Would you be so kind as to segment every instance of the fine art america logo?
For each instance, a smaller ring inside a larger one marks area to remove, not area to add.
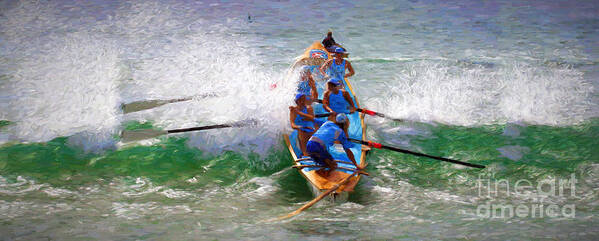
[[[476,184],[478,191],[479,198],[487,198],[492,200],[477,206],[476,215],[485,218],[508,218],[517,217],[542,218],[546,217],[551,218],[575,218],[575,204],[556,204],[556,200],[563,200],[572,197],[576,197],[576,185],[577,181],[575,175],[571,174],[570,178],[559,179],[553,178],[544,179],[538,182],[534,186],[532,181],[521,179],[511,183],[505,179],[495,179],[480,174]],[[510,197],[517,197],[519,201],[510,203],[509,201],[498,201],[499,197],[506,197],[506,200],[515,200]]]

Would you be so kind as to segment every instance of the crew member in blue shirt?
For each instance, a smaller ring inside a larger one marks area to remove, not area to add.
[[[353,76],[355,72],[350,62],[344,59],[345,50],[339,47],[336,47],[333,53],[335,58],[327,60],[319,69],[321,73],[325,78],[329,77],[330,78],[337,78],[342,79]],[[349,73],[345,74],[345,69],[349,70]]]
[[[342,81],[337,78],[331,78],[327,83],[327,90],[323,95],[323,108],[332,114],[329,116],[329,120],[334,120],[338,113],[351,114],[357,110],[351,97],[349,93],[343,89]],[[343,130],[347,133],[349,126],[349,121]]]
[[[328,176],[331,172],[337,168],[337,164],[331,155],[328,150],[336,141],[340,142],[349,160],[355,165],[358,170],[362,169],[357,163],[353,154],[350,148],[353,147],[353,143],[350,142],[343,130],[343,126],[349,123],[349,121],[346,115],[342,113],[336,115],[335,120],[326,122],[312,135],[307,143],[307,153],[318,165],[326,167],[317,170],[317,173],[322,176]]]

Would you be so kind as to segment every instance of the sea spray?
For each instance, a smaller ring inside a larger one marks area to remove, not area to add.
[[[244,46],[220,36],[209,36],[199,33],[190,35],[185,39],[170,42],[173,48],[169,56],[155,60],[151,59],[138,63],[131,79],[124,87],[123,96],[148,96],[167,99],[175,97],[190,96],[200,93],[217,93],[218,95],[169,105],[137,113],[132,113],[125,116],[125,120],[147,121],[152,120],[156,126],[166,129],[182,128],[196,126],[203,124],[216,124],[248,119],[257,119],[259,123],[258,127],[240,129],[218,130],[186,134],[191,136],[190,144],[210,152],[231,150],[264,154],[279,141],[281,131],[287,130],[288,118],[287,114],[298,74],[294,73],[289,77],[276,71],[260,68],[260,63],[254,58],[250,58],[255,55]],[[270,87],[273,82],[280,82],[275,89]],[[124,99],[135,99],[130,97]]]
[[[393,79],[385,84],[392,93],[388,99],[369,99],[365,104],[397,117],[423,121],[432,121],[455,125],[481,125],[521,121],[526,123],[550,125],[568,125],[580,123],[590,115],[596,106],[591,100],[594,90],[590,82],[584,79],[580,71],[567,66],[550,68],[523,62],[505,62],[492,68],[482,67],[477,65],[466,67],[445,62],[419,61],[415,63],[396,64],[397,73]]]
[[[19,139],[27,141],[44,142],[60,136],[69,136],[83,131],[100,134],[95,138],[88,138],[89,143],[110,142],[111,134],[115,134],[120,121],[116,110],[119,100],[117,87],[118,81],[122,78],[118,47],[111,41],[102,40],[90,33],[79,32],[64,35],[60,34],[51,35],[40,42],[39,47],[25,52],[20,60],[16,69],[11,72],[12,76],[6,95],[9,95],[7,119],[16,124],[6,127]]]

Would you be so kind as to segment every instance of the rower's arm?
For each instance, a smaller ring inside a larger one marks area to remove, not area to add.
[[[350,62],[346,60],[346,68],[350,69],[349,70],[349,73],[344,76],[344,77],[348,78],[346,77],[350,77],[354,75],[355,73],[353,68]]]
[[[330,92],[328,91],[326,91],[323,96],[323,107],[329,112],[333,112],[333,111],[329,106],[329,98],[328,98],[330,94]]]
[[[300,127],[295,124],[296,112],[290,108],[290,123],[292,128],[295,129],[299,129]]]
[[[309,82],[308,82],[310,86],[311,90],[311,94],[312,100],[314,100],[318,99],[318,92],[316,87],[315,82],[311,75],[309,75],[308,78],[309,78]]]
[[[355,105],[351,97],[347,91],[343,91],[343,94],[344,98],[349,104],[351,108],[356,109]]]
[[[331,60],[327,60],[319,69],[319,70],[323,76],[327,76],[325,72],[325,71],[328,67],[329,63],[330,65]]]
[[[304,117],[308,119],[309,120],[314,120],[314,116],[315,117],[313,113],[313,110],[311,106],[308,106],[307,108],[307,112],[309,113],[304,113],[300,111],[296,111],[295,114],[299,114],[299,115]],[[295,120],[295,117],[294,118]]]
[[[314,111],[312,107],[313,106],[308,106],[307,109],[308,114],[307,112],[308,117],[306,117],[310,120],[314,120]]]
[[[350,150],[352,149],[344,148],[344,150],[346,154],[351,161],[356,167],[358,169],[362,169],[358,165],[356,161],[352,151]]]

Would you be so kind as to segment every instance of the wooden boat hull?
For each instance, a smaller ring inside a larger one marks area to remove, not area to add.
[[[345,178],[353,173],[351,170],[338,169],[334,171],[328,176],[324,177],[316,173],[317,168],[303,168],[298,170],[301,175],[306,179],[315,195],[331,188]],[[314,42],[311,46],[307,48],[303,55],[299,57],[291,68],[298,68],[305,65],[310,66],[314,77],[320,75],[317,68],[328,59],[332,58],[330,54],[326,50],[320,42]],[[284,139],[296,166],[303,165],[315,165],[314,160],[303,156],[299,147],[297,130],[293,130],[289,135],[284,135]],[[350,125],[348,132],[350,138],[360,139],[364,139],[366,134],[366,126],[364,122],[364,114],[357,112],[348,115]],[[343,163],[337,162],[338,166],[350,169],[357,168],[352,164],[345,163],[347,162],[351,163],[341,146],[337,144],[328,149],[335,160]],[[360,175],[356,175],[347,183],[339,188],[333,195],[337,199],[343,199],[347,197],[349,192],[353,191],[360,179]],[[356,143],[351,149],[359,166],[366,167],[366,153],[369,150]],[[346,77],[344,84],[346,90],[352,97],[358,108],[361,108],[350,83]],[[315,77],[320,100],[322,98],[326,84],[323,79],[320,81]],[[314,103],[315,114],[326,113],[321,104]],[[326,118],[321,118],[321,120],[326,120]]]

